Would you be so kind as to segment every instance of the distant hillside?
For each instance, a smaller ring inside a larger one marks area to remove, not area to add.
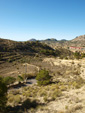
[[[78,36],[72,40],[71,39],[72,42],[79,41],[85,41],[85,35],[80,35],[82,36]]]
[[[55,52],[55,50],[49,46],[43,43],[41,43],[37,41],[33,42],[34,41],[30,42],[32,41],[20,42],[18,42],[10,40],[4,39],[0,39],[0,63],[3,63],[7,61],[8,62],[16,61],[17,60],[21,59],[25,56],[57,56],[58,51]]]
[[[55,48],[60,47],[64,47],[64,43],[68,40],[62,39],[63,40],[59,40],[52,38],[53,39],[48,39],[41,41],[41,42],[46,44],[55,49]]]
[[[58,40],[54,38],[47,38],[49,39],[42,40],[30,39],[29,41],[35,42],[36,41],[40,41],[38,42],[44,43],[55,49],[57,46],[60,47],[64,46],[63,45],[63,43],[64,43],[68,40],[62,39],[63,40]]]
[[[65,45],[68,47],[70,46],[81,47],[85,47],[85,35],[80,35],[82,36],[79,36],[75,38],[74,39],[69,41],[64,44]]]
[[[37,55],[38,56],[44,55],[45,56],[54,56],[63,58],[67,56],[70,57],[71,57],[73,53],[70,51],[66,49],[62,49],[58,47],[57,49],[54,49],[50,46],[44,43],[45,42],[33,41],[20,42],[4,39],[0,39],[0,62],[9,61],[11,62],[15,60],[23,58],[25,55],[29,55],[33,56]],[[54,46],[54,43],[53,44]]]
[[[85,35],[81,35],[83,36],[79,36],[72,40],[68,41],[64,39],[60,40],[57,40],[53,38],[44,40],[37,41],[36,39],[31,39],[30,41],[20,42],[10,40],[4,39],[0,39],[0,52],[22,52],[37,53],[45,53],[45,51],[51,51],[50,54],[53,50],[54,51],[55,48],[64,47],[62,48],[67,48],[71,46],[81,47],[85,46]]]
[[[84,46],[85,48],[85,35],[80,35],[82,36],[79,36],[75,38],[74,39],[69,41],[64,39],[60,40],[52,39],[54,40],[50,39],[49,39],[41,41],[41,42],[46,44],[52,47],[52,48],[56,48],[60,47],[67,48],[71,46],[82,47]]]
[[[53,38],[44,40],[42,41],[47,41],[56,42],[57,40]]]
[[[10,40],[4,39],[0,39],[0,52],[25,52],[33,54],[38,53],[43,54],[50,55],[54,54],[54,49],[43,43],[43,44],[37,41],[35,42],[25,41],[27,42],[18,42]]]
[[[38,41],[35,39],[31,39],[28,41]]]

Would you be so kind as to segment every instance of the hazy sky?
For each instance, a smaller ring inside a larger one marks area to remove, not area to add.
[[[28,40],[32,38],[40,39],[55,38],[59,40],[62,39],[67,39],[69,40],[75,38],[76,36],[83,35],[85,34],[85,0],[0,0],[0,37],[3,38],[15,40],[20,41],[24,41]]]

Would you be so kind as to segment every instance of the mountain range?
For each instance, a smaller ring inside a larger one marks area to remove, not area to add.
[[[19,42],[6,39],[1,39],[0,37],[0,51],[23,51],[36,52],[34,53],[38,52],[43,49],[48,49],[52,50],[53,47],[53,49],[62,47],[63,48],[67,48],[71,46],[80,47],[85,47],[85,35],[80,35],[82,36],[77,36],[77,37],[69,41],[64,39],[60,40],[58,40],[54,38],[44,40],[40,40],[32,39],[28,41],[23,42]]]
[[[62,47],[66,48],[71,46],[80,47],[84,47],[85,45],[85,35],[80,35],[82,36],[77,36],[77,37],[71,40],[67,40],[63,39],[62,40],[58,40],[54,38],[43,40],[30,39],[29,41],[39,41],[48,45],[52,47],[53,48]]]

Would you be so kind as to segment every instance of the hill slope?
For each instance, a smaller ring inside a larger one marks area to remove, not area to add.
[[[42,49],[43,50],[49,50],[54,51],[54,49],[53,49],[47,45],[45,44],[41,44],[41,43],[37,41],[38,42],[32,42],[28,41],[24,42],[18,42],[10,40],[4,39],[0,39],[0,52],[25,52],[36,53],[40,53]]]
[[[3,61],[13,61],[19,59],[20,59],[24,56],[26,55],[30,55],[32,56],[36,55],[40,56],[38,55],[51,56],[58,56],[63,58],[67,56],[71,57],[73,53],[70,51],[66,49],[56,48],[58,49],[53,49],[52,46],[50,46],[44,43],[45,42],[34,41],[36,42],[32,41],[20,42],[4,39],[0,39],[0,62]]]
[[[65,44],[68,46],[72,46],[81,47],[85,46],[85,35],[80,35],[82,36],[79,36],[70,41],[66,42]]]
[[[62,47],[67,48],[71,46],[81,47],[85,46],[85,35],[80,35],[82,36],[79,36],[69,41],[67,40],[50,40],[52,39],[41,41],[42,42],[52,47],[53,48]]]
[[[80,35],[82,36],[79,36],[73,39],[72,42],[79,41],[85,41],[85,35]]]

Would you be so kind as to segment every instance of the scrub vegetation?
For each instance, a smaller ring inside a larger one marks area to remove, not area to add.
[[[85,109],[85,61],[84,57],[85,57],[84,53],[75,52],[75,53],[63,48],[60,48],[54,49],[50,47],[45,44],[38,42],[28,42],[30,41],[25,42],[21,42],[9,41],[1,39],[0,58],[0,75],[1,73],[0,82],[0,113],[52,113],[84,113]]]

